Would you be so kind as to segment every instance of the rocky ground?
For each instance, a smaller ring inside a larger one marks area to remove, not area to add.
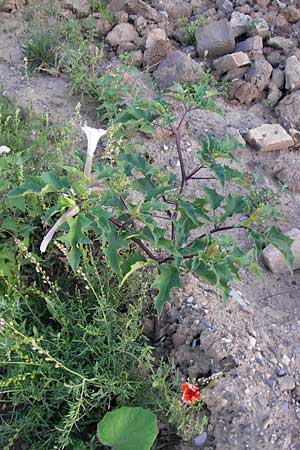
[[[113,27],[100,12],[93,15],[99,31],[99,38],[104,39],[107,63],[114,63],[119,54],[131,54],[132,62],[141,70],[136,79],[129,82],[140,85],[149,96],[156,94],[150,76],[159,88],[169,87],[176,80],[201,80],[204,70],[211,69],[215,77],[228,83],[228,98],[217,100],[225,113],[224,118],[212,113],[198,112],[190,115],[183,141],[184,154],[188,165],[192,163],[200,138],[209,131],[218,136],[230,132],[246,142],[246,148],[238,155],[245,169],[258,175],[263,186],[278,189],[278,180],[288,185],[280,203],[287,220],[281,227],[285,231],[300,227],[300,174],[300,0],[238,0],[151,0],[110,0],[110,6],[118,22]],[[160,354],[168,353],[183,379],[195,380],[203,387],[203,398],[208,408],[209,424],[204,433],[191,442],[180,445],[181,450],[200,448],[212,450],[300,450],[300,272],[295,270],[293,278],[289,275],[277,254],[270,252],[262,263],[265,279],[265,284],[245,273],[240,283],[235,285],[229,303],[223,306],[219,294],[192,276],[184,278],[184,289],[174,293],[174,299],[168,306],[155,338],[156,351]],[[0,4],[0,92],[16,99],[19,104],[32,107],[36,112],[47,111],[54,120],[65,120],[72,116],[78,99],[68,95],[68,81],[63,77],[38,76],[29,80],[24,77],[22,36],[24,1],[9,0]],[[162,168],[178,171],[178,163],[173,142],[165,135],[146,142],[149,153]],[[57,2],[62,13],[81,18],[91,14],[89,0]],[[81,99],[84,118],[95,123],[94,105]],[[298,245],[293,249],[298,252],[296,268],[300,268]],[[187,26],[195,23],[192,33],[187,32]],[[198,188],[189,185],[191,194]],[[148,334],[153,333],[149,323]]]

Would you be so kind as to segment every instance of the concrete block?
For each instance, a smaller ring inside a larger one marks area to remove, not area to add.
[[[284,150],[292,147],[294,143],[292,138],[285,130],[281,125],[277,124],[265,124],[260,126],[249,131],[246,136],[246,141],[252,146],[261,151],[265,151]]]

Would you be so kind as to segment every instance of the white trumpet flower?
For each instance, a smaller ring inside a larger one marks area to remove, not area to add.
[[[8,154],[11,150],[9,147],[5,146],[0,146],[0,155],[4,154]]]
[[[75,206],[71,208],[61,216],[48,232],[44,238],[40,246],[40,252],[43,253],[46,251],[48,245],[52,239],[54,235],[60,226],[65,223],[68,219],[73,217],[77,215],[78,214],[80,210],[78,206],[76,204]]]
[[[101,129],[97,129],[86,126],[83,126],[82,129],[83,130],[87,137],[88,144],[87,149],[87,154],[85,166],[84,171],[84,175],[89,178],[91,178],[91,175],[93,158],[97,145],[99,141],[107,132],[107,130]]]

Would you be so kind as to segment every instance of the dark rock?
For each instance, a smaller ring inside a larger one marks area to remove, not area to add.
[[[231,27],[229,23],[226,19],[223,19],[218,21],[207,24],[198,29],[195,34],[197,45],[197,51],[199,56],[203,57],[208,52],[208,57],[212,58],[225,55],[229,53],[233,52],[235,45],[235,41],[233,33]]]
[[[160,63],[157,69],[154,73],[154,77],[157,84],[159,88],[167,88],[171,86],[174,82],[183,81],[199,81],[203,78],[204,74],[201,65],[196,62],[182,52],[180,51],[173,51]]]
[[[272,72],[272,67],[270,63],[263,58],[255,61],[248,70],[245,75],[245,80],[251,82],[258,90],[262,92],[268,85]]]
[[[260,50],[263,48],[263,41],[261,37],[259,36],[255,36],[247,39],[238,43],[237,44],[235,48],[235,52],[249,52],[253,51]]]

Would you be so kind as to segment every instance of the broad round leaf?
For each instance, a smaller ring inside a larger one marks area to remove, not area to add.
[[[110,446],[114,448],[114,450],[150,450],[155,440],[158,433],[157,420],[156,416],[151,412],[139,407],[121,407],[121,408],[108,413],[104,417],[98,425],[97,430],[97,435],[102,444]]]

